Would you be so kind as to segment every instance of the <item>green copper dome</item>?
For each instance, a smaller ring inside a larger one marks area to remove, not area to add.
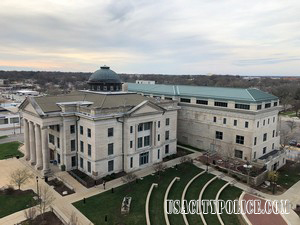
[[[121,83],[121,81],[118,74],[111,70],[110,67],[106,66],[101,66],[99,70],[95,71],[90,77],[88,81],[89,84],[94,83],[116,83],[114,84],[119,83],[117,84]]]

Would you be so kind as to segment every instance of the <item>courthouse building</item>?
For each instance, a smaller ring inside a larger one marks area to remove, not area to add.
[[[140,93],[150,98],[168,100],[178,100],[180,108],[178,112],[178,142],[193,146],[211,152],[217,152],[222,155],[239,159],[246,161],[257,162],[264,165],[270,170],[275,170],[285,164],[285,153],[280,150],[278,125],[279,101],[277,97],[270,94],[254,88],[243,89],[242,88],[203,87],[199,86],[144,84],[136,84],[130,83],[128,86],[129,91]]]
[[[99,178],[109,174],[124,171],[128,172],[149,166],[160,161],[166,156],[176,153],[177,131],[177,117],[178,105],[177,101],[157,99],[151,99],[136,93],[128,92],[126,84],[122,84],[118,75],[108,67],[104,66],[91,75],[88,81],[89,90],[77,91],[69,94],[56,96],[29,97],[19,106],[24,120],[25,152],[26,159],[39,170],[46,174],[50,173],[51,165],[56,165],[63,170],[79,169],[94,178]]]

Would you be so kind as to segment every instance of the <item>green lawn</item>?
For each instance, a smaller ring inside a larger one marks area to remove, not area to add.
[[[9,137],[5,135],[4,136],[0,136],[0,139],[3,139]]]
[[[279,178],[277,182],[279,185],[286,189],[290,188],[292,186],[300,180],[300,163],[296,163],[292,161],[287,160],[285,165],[278,170],[279,174]]]
[[[6,143],[0,144],[0,160],[9,158],[14,157],[18,155],[21,157],[25,156],[19,150],[18,152],[18,148],[20,144],[19,142],[8,142],[10,143]]]
[[[6,195],[2,192],[0,192],[0,218],[4,217],[11,214],[24,209],[30,207],[33,201],[34,192],[23,192],[22,194],[14,195],[15,194],[10,195]]]
[[[287,111],[285,112],[280,112],[280,115],[292,117],[296,117],[296,112],[294,111]]]
[[[217,194],[220,188],[226,184],[225,180],[217,179],[208,185],[203,194],[202,199],[205,200],[215,200]],[[216,214],[204,214],[204,217],[207,224],[212,225],[219,225],[220,223],[218,218]],[[215,208],[214,210],[216,210]]]
[[[209,173],[204,173],[199,177],[194,180],[189,187],[186,193],[185,199],[188,201],[193,200],[197,200],[199,199],[199,195],[203,187],[208,181],[214,177],[215,176]],[[199,214],[188,214],[187,217],[189,224],[194,224],[201,225],[203,224],[201,218]]]
[[[219,195],[219,199],[221,199],[225,201],[228,200],[233,200],[238,199],[242,192],[242,190],[234,186],[231,186],[229,185],[222,191],[220,197]],[[226,211],[224,210],[221,216],[222,220],[223,220],[224,224],[229,225],[238,225],[242,224],[239,222],[238,216],[240,215],[232,214],[226,214]]]
[[[186,172],[178,174],[176,175],[180,177],[180,181],[175,182],[170,190],[168,197],[168,199],[177,200],[181,200],[182,194],[185,187],[188,182],[197,174],[203,171],[203,170],[197,167],[190,169],[186,168],[186,171],[188,171],[188,173]],[[180,214],[170,214],[169,217],[170,224],[184,224],[183,216]],[[159,223],[155,223],[153,224],[157,224]]]

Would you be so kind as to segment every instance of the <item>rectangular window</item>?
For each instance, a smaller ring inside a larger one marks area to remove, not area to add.
[[[223,124],[226,124],[227,120],[226,118],[223,118]]]
[[[158,141],[160,141],[160,134],[158,134]]]
[[[257,137],[255,137],[254,140],[254,145],[258,144],[257,143]]]
[[[143,146],[143,139],[144,138],[140,137],[138,139],[138,148],[142,148]]]
[[[214,106],[225,107],[229,106],[228,105],[228,103],[224,102],[214,102]]]
[[[263,136],[263,141],[267,141],[267,133],[264,133]]]
[[[83,130],[83,126],[80,126],[80,133],[82,136],[84,131]]]
[[[170,119],[168,117],[166,120],[166,126],[169,126],[170,123]]]
[[[82,141],[80,141],[80,151],[83,152],[84,152],[84,142]]]
[[[9,123],[8,118],[0,118],[0,125],[4,124],[8,124]]]
[[[270,119],[268,117],[268,125],[270,123]]]
[[[158,159],[160,159],[160,149],[158,149],[157,158]]]
[[[71,134],[75,133],[75,125],[70,125],[70,132]]]
[[[259,120],[257,123],[257,128],[259,128]]]
[[[236,143],[239,144],[244,144],[244,136],[236,135]]]
[[[139,164],[140,166],[148,163],[149,161],[149,152],[144,152],[146,153],[141,153],[140,155]]]
[[[272,145],[272,150],[274,150],[274,142]]]
[[[114,160],[110,160],[109,162],[108,160],[107,167],[108,172],[114,171]]]
[[[143,131],[143,124],[139,124],[138,127],[138,131],[140,131],[138,132]]]
[[[263,120],[263,126],[265,126],[265,120]]]
[[[92,148],[92,147],[89,143],[88,145],[88,156],[91,156]]]
[[[114,154],[114,148],[113,143],[109,143],[111,144],[108,144],[108,155],[110,155]]]
[[[272,136],[274,139],[275,135],[275,130],[273,130]]]
[[[57,132],[60,132],[60,125],[57,125]]]
[[[169,145],[165,145],[165,154],[169,154]]]
[[[89,128],[87,128],[87,137],[91,137],[91,129]]]
[[[254,152],[254,154],[253,158],[256,159],[256,152]]]
[[[17,116],[16,118],[12,118],[10,119],[10,123],[13,123],[11,124],[15,123],[19,123],[19,118]]]
[[[134,147],[133,146],[133,141],[130,141],[130,148]]]
[[[51,134],[49,134],[49,143],[53,143],[51,144],[55,145],[55,137]]]
[[[165,134],[165,140],[169,140],[169,131],[166,131]]]
[[[133,126],[130,126],[130,133],[133,133]]]
[[[131,157],[130,160],[130,168],[133,168],[133,157]]]
[[[160,128],[160,121],[158,121],[158,128]]]
[[[234,120],[234,126],[237,126],[237,120]]]
[[[57,155],[57,161],[59,165],[61,162],[60,154],[58,152]]]
[[[275,117],[273,117],[273,124],[275,121]]]
[[[270,108],[271,107],[271,103],[266,103],[265,106],[265,108]]]
[[[278,104],[278,102],[274,102],[274,106],[275,108]]]
[[[223,132],[217,131],[216,132],[215,138],[218,139],[222,140],[223,138]]]
[[[151,123],[149,122],[145,123],[144,124],[144,130],[150,130]]]
[[[189,103],[191,102],[191,99],[184,98],[180,98],[180,102]]]
[[[196,100],[196,104],[208,105],[208,101],[206,100]]]
[[[83,165],[84,163],[83,158],[80,157],[80,166],[83,170]]]
[[[172,100],[172,97],[165,97],[165,100]]]
[[[217,120],[217,118],[215,117],[213,117],[213,122],[216,122]]]
[[[239,150],[235,150],[235,157],[238,158],[243,159],[243,151]]]
[[[264,147],[263,150],[263,154],[265,154],[267,149],[267,147]]]
[[[75,151],[76,149],[76,144],[75,140],[71,140],[71,151]]]
[[[71,166],[74,167],[76,166],[76,156],[72,156],[71,159]]]
[[[91,162],[87,161],[87,169],[90,174],[91,172]]]
[[[144,138],[144,146],[150,146],[150,135],[146,136]]]
[[[57,137],[57,148],[60,148],[60,139],[61,138]]]
[[[257,110],[261,110],[262,109],[262,105],[257,105]]]
[[[250,110],[250,105],[246,104],[235,104],[235,108],[240,109]]]
[[[245,121],[245,128],[248,128],[249,124],[249,122],[247,121]]]
[[[108,128],[108,137],[110,137],[114,136],[114,129],[112,128]]]

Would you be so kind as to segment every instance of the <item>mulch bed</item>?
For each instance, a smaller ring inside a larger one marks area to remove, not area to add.
[[[54,186],[54,190],[58,192],[60,195],[65,196],[75,193],[75,192],[66,186],[63,182],[58,180],[59,179],[54,179],[49,181],[48,180],[48,185],[53,186]],[[63,195],[63,193],[64,191],[66,191],[69,193],[65,195]]]
[[[63,225],[63,224],[56,215],[52,212],[47,212],[43,214],[44,218],[43,220],[41,215],[37,216],[34,220],[31,221],[31,223],[27,223],[30,222],[26,220],[20,223],[22,225],[28,225],[26,224],[35,225]]]
[[[174,159],[193,153],[193,152],[183,149],[179,147],[177,147],[177,153],[175,154],[170,155],[163,158],[163,162],[166,162],[171,160]]]
[[[0,190],[0,195],[11,195],[18,196],[22,195],[33,194],[35,195],[34,191],[30,189],[31,190],[17,190],[11,189],[13,190],[3,189],[5,190]]]

